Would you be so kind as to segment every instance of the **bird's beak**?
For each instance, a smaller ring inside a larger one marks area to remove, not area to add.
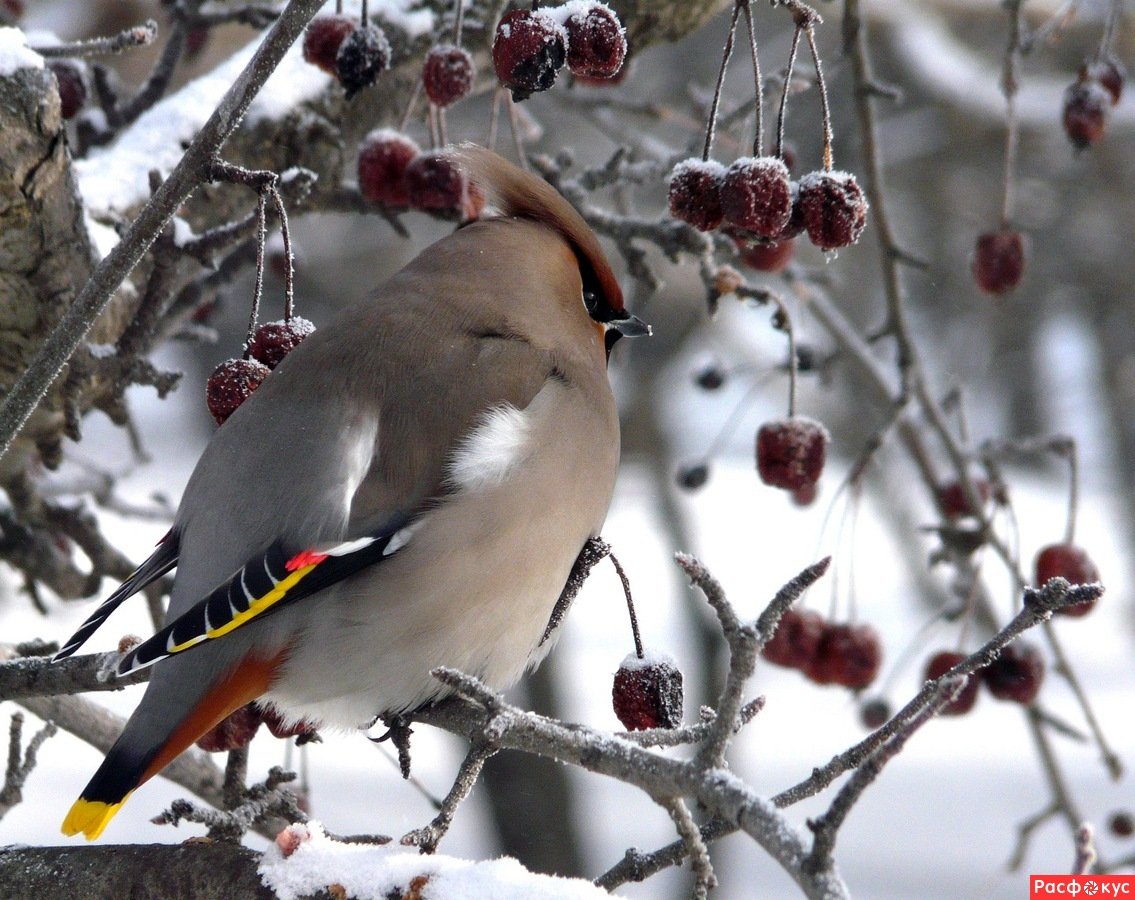
[[[611,320],[606,323],[609,329],[616,331],[622,336],[628,337],[651,336],[652,328],[636,316],[631,314],[625,314],[623,317]]]

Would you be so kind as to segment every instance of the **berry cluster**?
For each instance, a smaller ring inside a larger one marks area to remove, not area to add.
[[[812,681],[820,685],[838,684],[853,690],[864,689],[875,680],[881,666],[883,653],[880,638],[872,626],[828,622],[814,611],[789,609],[783,615],[774,634],[761,651],[764,659],[776,665],[800,670]]]
[[[264,324],[257,328],[246,345],[248,357],[230,359],[220,364],[209,377],[206,386],[206,404],[218,425],[223,424],[232,414],[260,385],[285,356],[314,331],[314,325],[308,320],[295,316],[282,320]]]
[[[969,713],[976,703],[980,686],[984,685],[995,699],[1026,705],[1031,704],[1038,694],[1044,678],[1045,666],[1043,658],[1035,646],[1022,641],[1018,641],[1004,648],[999,655],[989,666],[972,674],[958,695],[940,711],[942,716],[957,716]],[[923,678],[928,681],[940,677],[967,657],[963,653],[945,650],[934,653],[927,662]]]
[[[338,13],[318,16],[312,20],[305,32],[302,49],[305,60],[338,79],[344,88],[348,99],[361,90],[373,84],[381,73],[390,67],[391,59],[391,47],[383,30],[367,20],[365,13],[362,20]]]
[[[505,14],[497,25],[492,47],[494,69],[502,85],[510,90],[514,101],[520,101],[552,87],[559,71],[565,64],[574,75],[589,79],[612,79],[622,70],[627,51],[625,31],[617,15],[606,4],[589,0],[570,0],[558,7],[534,9],[515,9]]]
[[[485,203],[484,195],[468,181],[464,173],[451,157],[441,151],[423,151],[410,137],[391,129],[378,129],[365,137],[360,147],[357,166],[359,190],[367,200],[395,209],[413,209],[439,214],[456,212],[464,221],[477,218]]]
[[[256,702],[245,705],[228,716],[197,740],[195,745],[207,752],[224,752],[247,747],[263,723],[274,737],[285,739],[292,737],[299,737],[298,744],[317,739],[316,730],[308,722],[287,723],[272,707],[261,707]]]
[[[1066,90],[1063,103],[1062,122],[1067,136],[1076,150],[1082,150],[1098,142],[1103,136],[1111,110],[1119,101],[1122,94],[1125,74],[1122,64],[1113,56],[1109,54],[1087,61],[1080,68],[1077,79]]]
[[[625,728],[630,731],[658,728],[676,728],[681,724],[683,707],[683,677],[674,660],[665,654],[646,653],[641,657],[632,653],[624,659],[615,675],[612,690],[612,703],[616,715]]]

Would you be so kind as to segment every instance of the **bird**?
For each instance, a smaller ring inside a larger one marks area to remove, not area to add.
[[[72,655],[125,599],[176,568],[165,626],[121,656],[119,676],[153,665],[146,693],[63,822],[63,834],[97,838],[131,793],[232,712],[255,700],[291,723],[352,730],[421,708],[448,693],[430,673],[436,666],[454,667],[504,691],[548,654],[553,611],[583,546],[598,535],[612,499],[620,453],[619,419],[606,367],[618,338],[648,334],[651,329],[627,310],[617,278],[596,236],[575,208],[549,183],[482,147],[464,144],[448,151],[493,210],[434,243],[361,302],[302,341],[212,435],[187,484],[170,531],[145,562],[102,603],[54,658]]]

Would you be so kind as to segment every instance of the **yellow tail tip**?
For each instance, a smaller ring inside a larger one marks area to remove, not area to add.
[[[89,841],[99,837],[110,821],[127,799],[128,795],[119,801],[111,804],[100,801],[92,801],[80,798],[73,804],[64,821],[61,829],[64,835],[73,836],[82,833]]]

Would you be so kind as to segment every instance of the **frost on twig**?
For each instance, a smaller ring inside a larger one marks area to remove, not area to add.
[[[45,741],[56,733],[57,729],[53,722],[48,722],[34,735],[25,748],[22,748],[22,733],[24,718],[22,714],[17,712],[12,715],[10,723],[8,755],[3,786],[0,789],[0,820],[4,817],[8,811],[21,802],[23,786],[37,762],[37,752]]]

